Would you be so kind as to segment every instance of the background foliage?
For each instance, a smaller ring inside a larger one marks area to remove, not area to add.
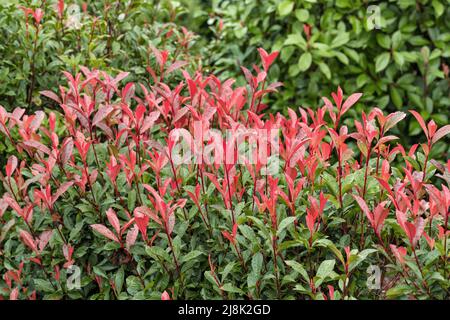
[[[388,111],[416,109],[427,119],[432,118],[441,125],[448,123],[450,103],[450,81],[448,71],[450,52],[450,7],[442,0],[423,1],[406,0],[376,1],[327,0],[321,1],[270,0],[264,1],[246,0],[242,1],[213,1],[209,23],[214,26],[211,31],[219,40],[211,44],[214,55],[213,66],[229,76],[239,74],[239,65],[250,65],[257,58],[255,48],[262,47],[272,50],[280,50],[280,58],[271,71],[271,76],[284,83],[283,95],[275,97],[271,108],[282,111],[287,106],[319,106],[321,95],[331,92],[338,84],[346,91],[362,91],[366,93],[361,100],[371,106],[377,106]],[[368,9],[372,4],[380,7],[380,29],[371,29],[370,18],[373,12]],[[420,132],[420,128],[412,120],[400,124],[400,130],[414,136]],[[217,26],[221,20],[224,25],[219,32]]]
[[[175,53],[174,58],[194,61],[195,57],[187,57],[189,47],[193,44],[195,36],[186,29],[184,34],[181,25],[190,25],[195,28],[195,21],[189,12],[190,6],[196,4],[188,2],[183,6],[180,2],[139,0],[135,1],[64,1],[62,19],[58,14],[58,1],[24,1],[9,0],[0,2],[0,50],[2,57],[0,64],[0,104],[9,109],[16,107],[24,107],[34,109],[44,106],[49,107],[50,101],[43,102],[39,91],[50,88],[55,90],[63,77],[62,71],[78,72],[82,66],[104,70],[115,74],[125,70],[132,74],[128,81],[148,79],[147,66],[153,64],[151,45]],[[21,5],[42,8],[44,14],[40,26],[39,34],[35,46],[36,33],[31,16],[27,21],[23,11],[17,7]]]

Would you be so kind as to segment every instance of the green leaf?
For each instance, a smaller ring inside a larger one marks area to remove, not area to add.
[[[358,63],[360,62],[360,58],[359,54],[356,50],[346,47],[344,47],[343,50],[346,55],[347,56],[351,59]]]
[[[133,189],[128,191],[128,198],[127,200],[128,210],[133,211],[135,207],[136,199],[137,193],[136,195],[136,190]]]
[[[35,286],[38,291],[49,292],[53,292],[54,290],[53,286],[51,284],[48,280],[40,279],[34,279],[33,281]]]
[[[260,275],[262,269],[263,261],[263,255],[259,252],[258,252],[253,256],[252,260],[251,265],[252,263],[252,269],[255,274]]]
[[[351,271],[354,269],[362,262],[366,259],[368,255],[378,251],[375,249],[365,249],[356,255],[356,257],[354,256],[352,256],[352,261],[349,266],[349,271]]]
[[[48,294],[46,294],[43,298],[43,300],[61,300],[63,297],[62,293],[59,291],[60,292],[55,292]],[[82,298],[81,296],[77,299],[81,299]]]
[[[152,257],[157,261],[160,261],[161,259],[164,261],[171,262],[172,260],[170,256],[165,250],[160,247],[154,246],[150,247],[146,247],[145,252]]]
[[[94,266],[93,269],[93,270],[95,274],[100,276],[106,279],[108,279],[109,278],[107,274],[102,268],[98,266]]]
[[[290,216],[282,220],[278,227],[277,234],[278,237],[283,231],[285,229],[290,225],[293,225],[295,220],[296,220],[296,217],[294,217]]]
[[[223,283],[228,275],[232,270],[237,263],[235,262],[231,262],[227,264],[222,272],[222,283]]]
[[[395,32],[394,33],[392,36],[392,48],[393,50],[397,50],[400,46],[402,39],[402,34],[400,30],[399,30]]]
[[[324,260],[320,265],[317,271],[316,276],[323,280],[330,275],[334,268],[335,264],[335,260]]]
[[[361,74],[357,77],[356,82],[358,88],[362,88],[370,79],[366,74]]]
[[[330,192],[336,197],[337,197],[338,193],[338,187],[337,178],[333,176],[327,172],[322,173],[323,179]]]
[[[124,270],[123,265],[117,272],[115,276],[114,283],[117,291],[119,294],[122,290],[123,285],[124,281]]]
[[[441,2],[437,0],[433,0],[432,3],[432,5],[435,11],[436,17],[440,17],[443,14],[445,9]]]
[[[339,249],[336,246],[331,240],[325,239],[321,239],[317,241],[317,243],[321,243],[323,244],[333,252],[340,261],[344,264],[345,264],[345,261],[343,256]]]
[[[301,48],[301,49],[306,50],[307,43],[306,41],[301,34],[297,33],[293,34],[289,34],[287,38],[284,43],[285,46],[290,45],[296,45]]]
[[[181,263],[184,263],[191,260],[196,258],[204,253],[198,250],[195,250],[190,252],[181,258]]]
[[[285,263],[301,275],[308,284],[310,280],[308,274],[306,270],[301,264],[297,262],[292,260],[285,261],[287,262]]]
[[[345,32],[340,32],[333,40],[331,43],[331,48],[336,48],[341,46],[349,42],[350,38],[349,33]]]
[[[247,225],[243,224],[244,225],[239,225],[239,227],[238,227],[240,232],[244,237],[253,242],[258,242],[256,235],[252,228]]]
[[[252,289],[255,288],[257,283],[259,279],[259,274],[257,274],[254,272],[249,272],[247,278],[247,283],[248,287]]]
[[[312,61],[312,57],[311,53],[307,52],[305,52],[300,56],[298,64],[299,68],[300,71],[304,71],[308,70],[311,65]]]
[[[396,64],[401,67],[403,66],[405,61],[404,57],[402,53],[394,51],[396,52],[393,53],[393,57]]]
[[[264,224],[261,220],[254,216],[248,216],[248,220],[249,219],[253,222],[264,235],[266,237],[270,237],[270,232],[265,223]]]
[[[321,72],[325,75],[328,80],[332,79],[331,78],[331,73],[330,69],[327,64],[326,64],[323,62],[319,62],[319,68]]]
[[[309,17],[309,13],[308,10],[304,9],[298,9],[295,11],[295,15],[297,19],[301,22],[305,22],[307,21]]]
[[[342,52],[336,51],[335,50],[334,54],[338,59],[338,60],[346,65],[348,65],[349,61],[348,57],[344,54]]]
[[[217,284],[216,281],[212,275],[210,271],[204,271],[204,277],[216,288],[217,288]]]
[[[396,287],[390,288],[386,293],[386,297],[390,299],[396,299],[400,297],[405,295],[405,294],[408,289],[406,286],[398,286]]]
[[[390,53],[388,52],[384,52],[376,57],[375,62],[375,71],[378,72],[379,72],[385,69],[389,63],[390,61]]]
[[[227,283],[222,286],[222,290],[229,292],[237,293],[242,294],[244,294],[244,292],[240,289],[236,287],[230,283]]]
[[[377,43],[382,47],[385,49],[390,49],[391,45],[391,40],[389,36],[387,35],[382,33],[378,33],[376,36]]]
[[[294,77],[298,75],[300,73],[300,69],[298,65],[299,64],[293,64],[289,66],[288,74],[290,77]]]
[[[280,3],[279,3],[277,8],[280,15],[281,16],[285,16],[291,13],[294,7],[294,2],[290,0],[285,0]]]
[[[127,291],[130,295],[134,295],[143,290],[142,284],[137,276],[128,276],[126,280],[126,285]]]
[[[399,109],[403,106],[403,103],[402,98],[399,91],[396,87],[392,86],[390,88],[390,95],[393,102],[395,106]]]

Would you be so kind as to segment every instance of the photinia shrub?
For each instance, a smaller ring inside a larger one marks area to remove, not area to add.
[[[123,83],[128,74],[123,72],[116,75],[84,67],[76,74],[64,72],[68,87],[40,92],[60,106],[60,111],[27,113],[19,107],[10,112],[0,107],[0,132],[5,143],[17,152],[9,157],[0,175],[4,191],[0,200],[0,297],[4,299],[313,299],[448,299],[449,282],[448,243],[450,164],[436,161],[429,157],[434,145],[450,132],[450,125],[438,127],[432,120],[426,123],[416,111],[386,114],[378,108],[369,108],[353,123],[355,130],[350,131],[343,121],[362,93],[345,95],[339,87],[316,111],[309,108],[289,109],[287,115],[267,113],[266,95],[274,95],[282,84],[268,80],[268,72],[279,53],[258,49],[262,65],[242,69],[248,85],[236,86],[233,79],[222,80],[211,74],[189,73],[165,51],[153,48],[158,67],[149,70],[150,80],[147,84]],[[423,130],[422,139],[412,146],[402,146],[389,131],[411,115]],[[183,79],[178,83],[166,83],[166,74],[177,72]]]

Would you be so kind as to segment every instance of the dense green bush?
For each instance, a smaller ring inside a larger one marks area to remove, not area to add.
[[[144,80],[150,78],[146,68],[155,64],[151,46],[157,46],[162,50],[167,50],[173,54],[172,59],[182,59],[192,62],[196,59],[187,56],[189,47],[193,45],[195,38],[194,33],[180,27],[184,25],[196,26],[188,13],[189,6],[167,1],[112,1],[100,0],[83,3],[82,1],[32,1],[31,9],[41,9],[43,15],[38,25],[31,13],[20,9],[19,4],[26,4],[16,0],[9,0],[0,2],[0,50],[2,59],[0,61],[0,104],[9,110],[15,107],[23,107],[35,109],[43,106],[48,107],[49,100],[42,102],[39,90],[50,89],[55,90],[63,77],[62,71],[67,70],[74,73],[80,71],[80,66],[100,69],[115,74],[124,70],[131,73],[129,80]],[[62,11],[58,11],[58,4],[62,4]],[[184,21],[177,25],[176,21]]]
[[[285,111],[287,106],[296,107],[302,104],[314,107],[320,105],[321,95],[330,93],[338,84],[348,91],[363,91],[367,94],[362,99],[366,106],[377,107],[391,111],[413,109],[418,110],[427,119],[432,118],[440,125],[448,123],[450,103],[449,90],[448,60],[450,56],[450,8],[445,0],[393,0],[389,1],[311,0],[302,1],[290,0],[246,0],[240,1],[213,1],[210,20],[211,30],[206,35],[218,40],[212,41],[207,51],[214,52],[212,64],[216,70],[228,76],[238,75],[240,65],[250,65],[257,58],[255,49],[260,46],[273,50],[280,50],[280,58],[271,71],[271,77],[283,82],[285,86],[283,94],[275,97],[271,108]],[[399,126],[402,131],[416,136],[421,130],[414,121],[406,121]],[[380,14],[379,29],[373,28],[371,16],[376,13],[370,5],[378,5]]]

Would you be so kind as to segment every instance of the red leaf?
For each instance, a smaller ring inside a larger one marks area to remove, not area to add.
[[[282,82],[275,82],[273,83],[272,83],[268,86],[266,90],[271,91],[276,91],[274,92],[278,91],[275,89],[279,87],[284,85],[283,84]]]
[[[135,224],[128,232],[126,238],[126,246],[127,250],[130,250],[131,246],[133,246],[136,241],[139,231],[139,229],[137,225]]]
[[[113,107],[110,105],[109,105],[99,108],[93,119],[92,123],[92,127],[96,125],[109,115],[113,110]]]
[[[23,241],[25,245],[27,245],[30,249],[38,254],[39,253],[34,239],[33,238],[31,234],[24,230],[20,230],[19,232],[21,240]]]
[[[9,206],[5,199],[4,198],[0,198],[0,218],[1,218],[8,207]],[[1,240],[1,235],[0,238]]]
[[[150,218],[146,211],[151,209],[144,207],[139,207],[134,209],[134,219],[139,231],[140,231],[144,240],[147,240],[147,228],[149,221]],[[152,214],[156,217],[157,219],[156,215]]]
[[[13,210],[17,212],[18,215],[23,217],[24,216],[22,208],[20,206],[13,197],[8,194],[10,193],[6,193],[5,195],[4,193],[3,199]]]
[[[432,139],[432,143],[434,144],[435,143],[445,136],[450,133],[450,125],[445,125],[445,126],[436,131]]]
[[[210,180],[214,185],[218,191],[222,194],[224,193],[222,188],[217,179],[215,175],[210,173],[205,173],[205,174]]]
[[[165,72],[167,75],[176,70],[188,64],[188,62],[186,61],[177,61],[175,62],[167,68],[166,72]]]
[[[60,99],[54,92],[45,90],[46,91],[40,91],[40,94],[45,96],[55,101],[60,104],[62,103]]]
[[[405,261],[404,258],[406,256],[407,252],[406,248],[402,247],[398,247],[392,244],[390,246],[391,250],[398,261],[402,264],[404,264]]]
[[[247,82],[249,84],[253,87],[253,83],[252,81],[253,77],[250,71],[246,68],[242,66],[241,65],[241,69],[243,72]]]
[[[29,127],[30,130],[35,131],[39,128],[42,122],[45,117],[45,113],[42,111],[36,111],[35,115],[33,117],[32,115],[33,119]]]
[[[32,14],[35,20],[36,24],[40,24],[42,18],[44,14],[43,10],[39,8],[38,8],[33,11],[32,10]]]
[[[11,300],[17,300],[19,295],[19,289],[20,288],[16,287],[12,290],[11,290],[9,298]]]
[[[309,212],[308,211],[306,218],[306,223],[309,230],[311,234],[311,237],[314,233],[315,225],[315,219],[313,215]]]
[[[280,53],[277,51],[275,51],[269,55],[263,48],[259,48],[257,49],[260,55],[262,62],[264,70],[267,72],[267,71],[278,55]]]
[[[25,145],[34,148],[38,149],[40,151],[49,155],[51,155],[51,153],[50,149],[41,143],[37,141],[29,140],[22,143]]]
[[[343,95],[342,88],[341,90],[340,86],[339,86],[336,93],[332,92],[331,94],[334,101],[335,101],[336,107],[337,107],[339,111],[341,111],[341,107]]]
[[[14,172],[17,167],[17,162],[18,162],[17,158],[13,155],[9,157],[7,163],[5,167],[6,174],[9,179]]]
[[[330,300],[335,300],[334,291],[334,287],[330,285],[328,285],[329,293]]]
[[[59,154],[59,158],[61,162],[63,165],[67,163],[71,156],[73,151],[74,144],[73,139],[72,137],[69,137],[64,140],[63,145],[61,149]]]
[[[53,233],[53,231],[49,230],[45,231],[39,236],[39,238],[37,242],[37,246],[41,254],[43,250],[44,250],[48,243]]]
[[[407,115],[403,112],[395,112],[391,114],[390,114],[386,117],[386,121],[384,125],[384,132],[386,132],[393,127],[399,122],[405,118],[406,116]]]
[[[114,83],[116,84],[125,78],[129,75],[129,72],[120,72],[114,79]]]
[[[114,233],[105,226],[100,224],[94,224],[90,226],[99,233],[104,236],[111,240],[116,241],[114,242],[120,243],[120,242],[116,235],[114,235]]]
[[[233,244],[235,243],[235,239],[230,234],[228,231],[222,231],[222,235],[227,239]]]
[[[432,138],[436,132],[437,126],[435,122],[433,121],[435,120],[430,120],[432,121],[429,121],[427,126],[430,138]]]
[[[57,8],[58,14],[58,16],[60,19],[63,18],[64,8],[64,0],[58,0]]]
[[[407,235],[410,242],[412,246],[413,248],[414,246],[414,238],[416,234],[416,230],[415,226],[411,223],[407,221],[405,221],[404,224],[404,230]]]
[[[382,179],[378,178],[377,179],[378,181],[383,188],[389,193],[392,198],[394,195],[388,182]]]
[[[185,115],[186,115],[189,110],[190,109],[186,107],[182,107],[184,108],[181,108],[176,112],[173,121],[172,119],[172,123],[174,123],[178,121]]]
[[[122,97],[122,101],[127,102],[129,101],[132,95],[134,95],[135,89],[134,83],[130,82],[129,84],[128,82],[122,90],[122,94],[121,92]]]
[[[423,234],[431,250],[433,250],[435,245],[435,240],[429,236],[428,235],[426,232],[423,232]]]
[[[73,181],[69,181],[62,184],[55,193],[52,198],[52,204],[56,202],[59,197],[63,194],[72,186],[74,182]]]
[[[236,236],[238,227],[238,225],[236,222],[233,226],[232,232],[232,236],[235,240]]]
[[[159,217],[149,208],[145,206],[141,206],[134,209],[134,215],[135,217],[138,216],[138,218],[141,218],[141,215],[147,216],[160,225],[162,225],[162,223]]]
[[[144,121],[140,131],[143,132],[147,131],[150,127],[151,128],[158,119],[160,115],[160,112],[158,111],[154,111],[144,118]]]
[[[341,115],[345,113],[347,111],[359,100],[362,95],[362,93],[354,93],[347,98],[342,107],[341,111]]]
[[[112,208],[109,208],[106,213],[107,217],[108,220],[115,230],[117,235],[120,235],[120,223],[118,218],[115,212]]]
[[[167,223],[167,229],[168,235],[171,235],[173,231],[175,224],[175,213],[174,215],[173,213],[169,215]]]
[[[171,300],[171,299],[168,293],[166,292],[168,291],[164,291],[161,295],[161,300]]]
[[[372,225],[375,225],[374,220],[372,214],[369,209],[365,201],[361,197],[357,195],[353,195],[353,196],[362,210],[368,218]]]
[[[425,225],[425,221],[423,218],[419,217],[416,222],[415,225],[415,233],[413,237],[412,242],[413,246],[415,247],[417,243],[423,234],[424,233]]]
[[[385,220],[389,213],[389,209],[383,207],[386,205],[386,201],[382,201],[375,209],[373,215],[375,232],[379,235],[383,226]]]
[[[409,110],[410,113],[413,114],[413,115],[419,123],[419,124],[423,130],[427,138],[428,139],[429,139],[429,135],[427,127],[423,118],[419,113],[413,110]]]

